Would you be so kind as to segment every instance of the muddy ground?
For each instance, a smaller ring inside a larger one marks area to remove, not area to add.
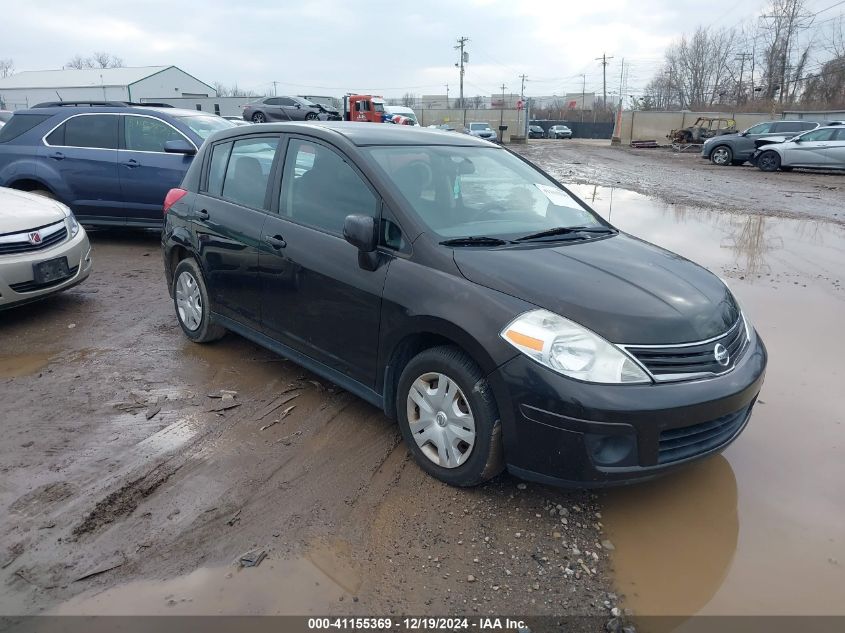
[[[565,183],[569,182],[627,189],[658,198],[667,203],[705,208],[803,219],[817,218],[845,224],[845,178],[842,171],[802,171],[766,173],[750,165],[718,167],[701,158],[698,152],[675,152],[668,148],[644,149],[612,147],[604,140],[577,140],[536,140],[516,150],[540,165]]]
[[[797,173],[768,175],[750,169],[718,170],[689,157],[544,140],[523,150],[566,183],[591,179],[620,188],[578,185],[576,190],[619,227],[693,258],[727,279],[769,346],[771,361],[766,385],[747,432],[723,454],[661,481],[600,495],[525,484],[507,475],[474,490],[454,490],[425,476],[412,462],[393,423],[364,402],[233,334],[208,347],[190,344],[179,331],[163,281],[157,234],[91,232],[95,270],[88,282],[60,296],[0,314],[0,613],[249,613],[606,615],[619,602],[639,613],[841,613],[845,604],[843,525],[842,395],[845,231],[841,222],[845,176]],[[752,210],[725,194],[701,208],[681,204],[676,184],[689,175],[730,181],[746,198],[767,201]],[[231,563],[253,548],[268,554],[258,567],[240,569]],[[784,193],[767,179],[776,175],[791,188],[817,191],[818,200]],[[801,592],[793,589],[797,577],[812,579]],[[221,399],[222,390],[238,392],[233,401]],[[656,201],[631,192],[648,191]]]

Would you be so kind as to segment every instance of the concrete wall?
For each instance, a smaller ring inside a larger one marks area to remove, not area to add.
[[[654,111],[623,111],[620,139],[622,144],[628,144],[633,140],[654,140],[660,143],[668,143],[667,134],[673,129],[679,129],[693,124],[699,116],[705,116],[734,119],[738,130],[743,130],[758,122],[772,120],[771,113],[728,113],[672,111],[668,112]]]
[[[509,142],[511,134],[516,135],[521,135],[521,129],[524,125],[525,112],[520,112],[520,130],[517,126],[517,110],[471,109],[464,110],[456,109],[415,109],[419,123],[424,126],[447,123],[459,129],[464,127],[471,122],[488,122],[497,134],[501,119],[503,125],[507,125],[508,129],[504,136],[504,141]]]

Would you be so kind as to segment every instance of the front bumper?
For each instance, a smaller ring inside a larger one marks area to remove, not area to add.
[[[85,280],[90,274],[92,265],[90,244],[85,230],[81,226],[79,232],[72,238],[43,250],[16,255],[0,255],[0,310],[30,302],[69,288]],[[49,283],[39,287],[34,285],[33,265],[48,260],[66,256],[72,275],[56,283]]]
[[[559,375],[520,354],[488,376],[499,404],[508,470],[517,476],[555,485],[594,487],[625,484],[655,477],[686,463],[723,450],[739,435],[746,425],[763,382],[767,358],[766,348],[754,332],[750,344],[733,370],[721,376],[697,381],[643,385],[603,385],[578,382]]]

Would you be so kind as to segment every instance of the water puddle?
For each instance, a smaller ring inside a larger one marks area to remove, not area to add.
[[[842,397],[845,306],[845,226],[819,220],[801,220],[704,210],[662,203],[629,191],[588,186],[571,187],[621,230],[683,255],[726,279],[769,348],[767,379],[747,429],[723,454],[650,483],[610,491],[603,496],[605,524],[616,549],[613,554],[616,582],[629,607],[641,615],[744,614],[845,615],[845,496],[840,483],[845,479],[845,402]]]
[[[5,378],[14,378],[31,375],[36,373],[47,365],[53,355],[52,353],[33,353],[35,354],[11,355],[0,355],[0,379]]]
[[[52,614],[59,615],[296,615],[323,614],[344,595],[348,596],[348,589],[331,577],[332,567],[323,559],[319,565],[307,558],[280,560],[265,559],[258,567],[240,568],[233,565],[200,568],[189,574],[168,580],[144,580],[121,585],[96,594],[83,594],[59,606]]]

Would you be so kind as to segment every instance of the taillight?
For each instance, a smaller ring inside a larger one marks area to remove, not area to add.
[[[165,216],[175,203],[187,195],[188,191],[180,188],[174,188],[169,190],[165,198],[163,206],[163,212]]]

